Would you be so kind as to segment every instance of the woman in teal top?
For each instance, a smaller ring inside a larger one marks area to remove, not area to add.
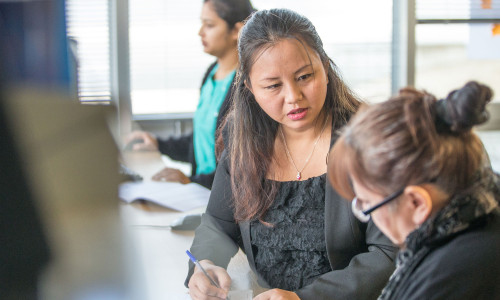
[[[193,125],[193,139],[195,159],[197,165],[196,174],[203,174],[214,173],[216,166],[216,162],[214,154],[215,148],[215,142],[214,138],[216,131],[216,126],[220,108],[234,79],[235,73],[235,69],[225,77],[221,79],[215,79],[215,74],[220,66],[216,65],[210,73],[201,90],[200,101],[194,116]]]
[[[165,168],[153,176],[153,180],[164,181],[171,181],[184,183],[195,182],[207,187],[211,188],[216,166],[215,147],[215,137],[217,130],[231,103],[232,85],[238,63],[237,38],[244,21],[254,10],[249,0],[204,0],[201,16],[202,25],[199,32],[205,52],[216,57],[217,61],[208,68],[203,80],[200,95],[200,100],[193,121],[193,132],[179,137],[164,139],[155,137],[152,133],[141,131],[132,132],[127,138],[125,144],[139,140],[141,141],[133,145],[133,150],[157,150],[175,160],[192,163],[192,175],[188,177],[179,170],[170,168]]]

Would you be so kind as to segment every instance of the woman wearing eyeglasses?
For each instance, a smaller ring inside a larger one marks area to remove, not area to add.
[[[472,127],[485,122],[489,118],[484,106],[493,98],[491,88],[475,82],[469,82],[463,87],[450,93],[446,99],[437,101],[433,95],[410,88],[405,88],[396,96],[386,102],[363,108],[354,116],[331,151],[330,158],[342,157],[342,159],[330,159],[329,171],[331,183],[342,196],[353,198],[352,211],[359,219],[366,222],[371,218],[383,233],[401,247],[397,260],[397,267],[378,299],[500,299],[500,178],[492,171],[488,157],[478,136],[472,131]]]

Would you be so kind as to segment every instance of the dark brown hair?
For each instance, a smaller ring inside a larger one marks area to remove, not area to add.
[[[363,106],[346,127],[330,153],[329,178],[335,188],[343,197],[350,199],[354,196],[350,180],[354,178],[368,189],[381,194],[388,195],[408,185],[432,182],[447,193],[452,194],[468,188],[472,182],[473,177],[488,159],[479,138],[471,130],[474,125],[484,123],[488,118],[485,107],[492,97],[492,89],[476,82],[469,82],[463,87],[450,93],[447,98],[437,101],[435,97],[429,93],[411,88],[403,88],[399,94],[385,102],[369,106]]]
[[[356,111],[360,103],[354,95],[341,79],[335,65],[324,51],[322,42],[313,25],[307,18],[288,9],[273,9],[255,12],[249,19],[241,30],[238,45],[240,65],[236,77],[234,100],[228,119],[229,144],[226,146],[230,156],[231,184],[234,201],[235,219],[239,221],[255,219],[260,219],[265,213],[274,200],[279,182],[264,182],[269,167],[274,156],[273,152],[275,139],[279,123],[270,118],[261,108],[256,101],[253,95],[244,83],[251,84],[249,76],[252,67],[259,53],[285,39],[295,39],[317,52],[328,73],[327,93],[321,116],[326,117],[332,117],[334,128],[345,124],[352,113]]]
[[[255,11],[250,0],[204,0],[204,3],[211,2],[215,11],[216,11],[217,15],[227,23],[229,29],[233,29],[236,23],[242,22],[247,18]]]

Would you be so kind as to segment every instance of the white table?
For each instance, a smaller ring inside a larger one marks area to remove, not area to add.
[[[121,203],[120,211],[130,249],[128,254],[132,262],[131,271],[134,275],[133,281],[139,294],[143,294],[143,299],[153,300],[158,299],[186,299],[187,288],[185,288],[184,283],[188,268],[188,258],[185,251],[189,249],[194,236],[194,231],[174,231],[159,226],[165,226],[183,215],[204,212],[205,206],[186,212],[179,212],[146,202],[137,202],[130,204]],[[254,296],[265,290],[259,287],[249,266],[245,255],[241,251],[231,260],[228,271],[233,281],[232,289],[243,290],[251,288],[254,292]],[[160,154],[156,152],[128,152],[123,154],[125,162],[131,169],[136,171],[143,176],[144,180],[150,180],[151,176],[164,167]]]
[[[187,272],[188,258],[185,252],[191,245],[194,235],[194,231],[172,231],[166,228],[144,226],[149,225],[161,226],[166,225],[185,214],[203,212],[206,208],[202,207],[191,211],[182,213],[149,203],[135,203],[131,204],[122,204],[120,210],[130,245],[130,257],[133,262],[132,271],[135,277],[132,281],[138,285],[138,299],[154,300],[159,299],[186,299],[187,290],[184,286],[184,282]],[[255,276],[249,267],[245,256],[241,251],[231,260],[228,270],[233,280],[233,289],[252,289],[255,295],[265,290],[256,283]],[[156,152],[131,152],[123,154],[125,161],[128,166],[143,176],[145,180],[150,180],[151,176],[164,167],[160,154]],[[481,131],[477,133],[483,142],[490,156],[493,168],[500,173],[500,131]]]

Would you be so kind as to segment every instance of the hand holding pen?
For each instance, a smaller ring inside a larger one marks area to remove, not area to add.
[[[213,266],[209,267],[212,277],[207,271],[193,255],[189,251],[185,251],[191,260],[201,272],[195,272],[189,282],[189,293],[193,299],[204,299],[208,296],[217,297],[221,299],[227,299],[227,292],[231,283],[231,280],[225,269],[217,266]]]

